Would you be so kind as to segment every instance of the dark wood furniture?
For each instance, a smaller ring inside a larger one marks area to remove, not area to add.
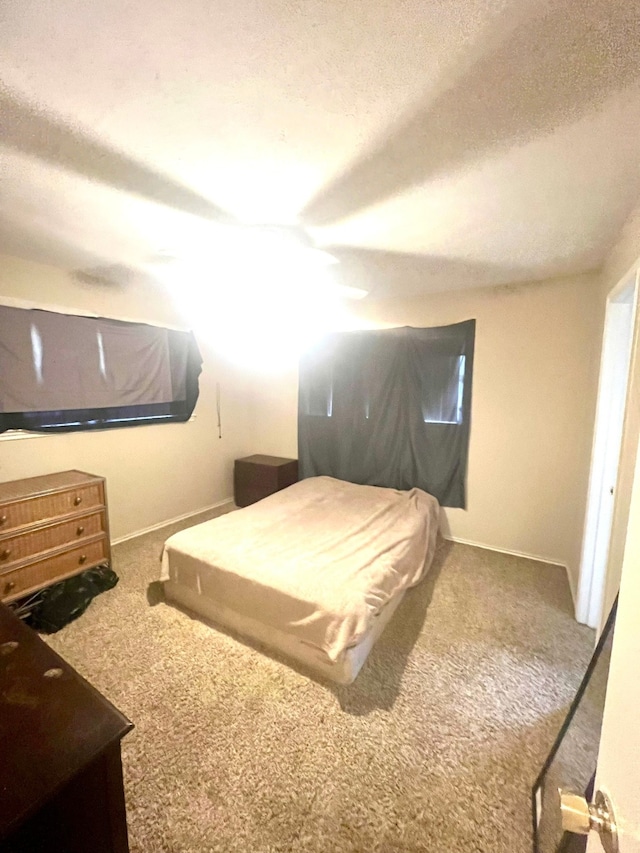
[[[5,606],[0,604],[0,808],[0,853],[127,853],[128,845],[120,750],[120,740],[132,728],[132,724]]]
[[[110,563],[110,549],[105,482],[104,478],[78,471],[72,470],[38,477],[29,478],[0,484],[0,601],[8,602],[92,567]]]
[[[234,470],[234,500],[237,506],[245,507],[298,481],[298,461],[294,459],[284,458],[265,455],[252,455],[235,461]]]

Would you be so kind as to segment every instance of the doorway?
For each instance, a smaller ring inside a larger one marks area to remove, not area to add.
[[[621,451],[624,431],[633,344],[639,273],[635,267],[609,295],[606,309],[591,467],[576,614],[577,620],[597,629],[601,627],[605,595],[606,582]]]

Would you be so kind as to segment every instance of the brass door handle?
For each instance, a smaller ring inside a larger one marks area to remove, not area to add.
[[[81,504],[82,500],[82,496],[79,495],[74,498],[74,505],[77,506]]]
[[[79,558],[79,564],[81,565],[85,563],[87,559],[87,556],[85,555],[81,555]]]
[[[82,535],[85,529],[84,526],[81,525],[77,527],[77,531],[76,531],[78,536]]]
[[[0,559],[4,560],[8,559],[12,552],[13,551],[9,548],[5,548],[0,554]]]
[[[582,835],[586,835],[592,830],[598,832],[605,853],[619,853],[617,825],[610,800],[602,791],[596,791],[594,803],[588,803],[584,797],[559,789],[562,827],[566,832]]]

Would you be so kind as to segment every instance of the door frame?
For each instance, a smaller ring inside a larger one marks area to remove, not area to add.
[[[579,580],[576,602],[576,619],[597,629],[601,629],[603,622],[606,584],[618,493],[618,482],[620,474],[620,456],[625,440],[630,390],[638,333],[637,327],[640,284],[640,265],[637,261],[607,295],[600,363],[595,422],[581,558]],[[611,335],[618,317],[615,307],[629,302],[631,307],[628,363],[617,466],[610,520],[604,528],[600,523],[604,494],[607,463],[607,442],[611,425],[610,414],[611,391],[608,381],[620,352],[615,353],[611,343]],[[603,564],[600,555],[604,543],[607,548],[607,557]],[[630,300],[622,299],[627,290],[631,290]]]

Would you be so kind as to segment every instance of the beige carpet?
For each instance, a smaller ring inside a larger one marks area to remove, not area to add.
[[[285,853],[440,851],[518,853],[530,850],[530,789],[590,658],[594,634],[573,621],[566,577],[562,569],[461,545],[444,544],[426,581],[408,594],[354,685],[340,689],[321,684],[165,604],[148,602],[149,584],[158,577],[161,543],[179,524],[115,547],[114,566],[121,579],[117,588],[100,596],[79,620],[48,641],[136,724],[123,746],[131,851],[190,853]]]

